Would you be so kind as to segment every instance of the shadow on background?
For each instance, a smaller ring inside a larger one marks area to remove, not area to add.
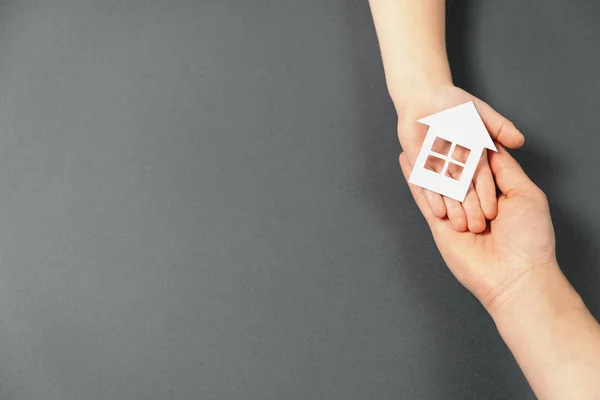
[[[454,84],[470,92],[474,89],[480,89],[482,85],[478,84],[475,74],[470,73],[469,62],[470,59],[468,42],[470,33],[469,22],[473,20],[475,13],[476,1],[468,0],[448,0],[446,10],[447,17],[446,30],[446,42],[448,57],[452,72],[452,76]]]
[[[416,297],[432,322],[431,330],[436,343],[432,343],[438,353],[430,371],[431,385],[447,399],[480,398],[533,398],[532,392],[489,318],[475,300],[459,289],[440,258],[424,253],[435,251],[428,229],[422,220],[402,179],[396,157],[400,150],[395,136],[396,128],[395,111],[386,93],[376,40],[364,20],[371,18],[367,2],[353,1],[347,3],[346,8],[353,57],[352,62],[356,77],[357,95],[360,99],[360,127],[353,131],[356,136],[351,138],[362,151],[364,162],[358,173],[362,181],[362,194],[371,206],[383,226],[387,227],[397,247],[398,279],[409,283]],[[559,167],[550,155],[532,150],[536,148],[534,143],[528,143],[525,149],[512,152],[528,174],[546,193],[550,203],[557,239],[557,254],[564,272],[597,317],[600,312],[600,295],[594,284],[600,278],[594,268],[598,261],[595,256],[593,230],[568,202],[568,194],[561,194],[561,181],[557,175]],[[485,89],[470,66],[469,43],[471,23],[477,16],[477,2],[470,0],[450,0],[447,9],[447,46],[455,84],[482,98],[486,98]],[[422,260],[420,265],[411,265],[411,260]]]

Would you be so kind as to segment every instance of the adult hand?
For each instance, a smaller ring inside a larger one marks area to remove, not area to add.
[[[438,219],[429,208],[423,188],[409,185],[418,206],[429,224],[435,241],[445,261],[456,278],[478,298],[493,318],[500,334],[514,356],[539,399],[596,399],[600,391],[600,326],[561,272],[555,257],[555,239],[546,196],[525,174],[519,165],[500,144],[498,153],[490,152],[489,161],[491,171],[502,194],[498,198],[498,215],[482,233],[456,232],[447,219]],[[407,180],[412,168],[404,152],[400,157],[400,164]]]
[[[543,192],[528,178],[519,165],[503,147],[498,145],[498,152],[490,152],[489,156],[490,176],[485,178],[492,181],[492,173],[502,194],[497,198],[498,212],[496,217],[482,233],[464,232],[457,232],[448,219],[438,219],[430,209],[425,190],[413,185],[409,185],[418,206],[430,227],[436,244],[451,271],[460,282],[478,298],[488,311],[509,299],[530,279],[535,279],[535,270],[547,268],[557,268],[555,253],[555,238],[547,201]],[[400,162],[405,178],[409,177],[412,167],[405,153],[401,153]]]
[[[498,113],[487,104],[463,90],[452,85],[442,85],[425,88],[421,86],[418,90],[401,93],[392,93],[397,109],[399,117],[398,124],[398,136],[403,149],[410,164],[414,163],[427,133],[428,127],[416,121],[421,118],[435,113],[470,101],[474,103],[491,136],[502,145],[511,148],[517,148],[523,145],[524,137],[516,128],[514,124]],[[497,214],[497,207],[496,190],[488,162],[486,153],[481,159],[470,188],[463,203],[440,195],[430,191],[423,191],[423,197],[432,214],[438,218],[443,218],[447,216],[454,229],[459,232],[470,231],[474,233],[482,233],[486,228],[486,220],[493,220]]]

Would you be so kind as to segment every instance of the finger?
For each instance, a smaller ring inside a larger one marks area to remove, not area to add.
[[[428,203],[424,195],[425,191],[421,188],[412,184],[408,184],[408,185],[418,207],[421,212],[430,226],[431,228],[437,219],[430,208]],[[401,168],[407,183],[411,172],[412,171],[412,167],[408,161],[405,153],[401,153],[399,159]]]
[[[486,222],[484,214],[481,207],[480,200],[476,191],[472,183],[469,189],[462,204],[467,221],[468,230],[474,233],[480,233],[484,231],[486,227]]]
[[[525,138],[522,133],[518,130],[512,122],[497,112],[489,105],[481,100],[477,99],[474,103],[488,131],[493,138],[501,144],[509,148],[519,148],[524,144]]]
[[[459,232],[463,232],[467,231],[468,227],[466,215],[461,203],[457,201],[450,198],[444,197],[444,200],[447,212],[448,217],[454,229]]]
[[[428,205],[434,216],[438,218],[444,218],[447,214],[446,207],[442,196],[434,192],[428,190],[424,190],[423,193]]]
[[[477,169],[473,181],[474,187],[479,199],[482,211],[487,220],[492,220],[496,218],[498,210],[495,183],[490,169],[487,155],[487,151],[485,151],[483,156],[480,161],[480,164]]]
[[[446,208],[442,196],[437,193],[427,190],[422,190],[425,199],[433,215],[440,219],[446,217]],[[408,156],[403,152],[405,158],[412,171],[413,162],[410,158],[410,156]]]
[[[469,188],[465,197],[462,203],[462,210],[465,217],[468,230],[474,233],[480,233],[486,228],[486,222],[481,207],[479,198],[472,184],[469,184]],[[463,169],[454,164],[450,163],[447,168],[447,172],[451,178],[459,180]],[[451,221],[456,230],[462,231],[463,224],[457,210],[452,210],[452,216]],[[460,152],[456,155],[462,160]],[[448,202],[454,207],[452,202]]]
[[[508,197],[518,194],[522,194],[527,195],[538,189],[536,185],[532,182],[522,169],[518,163],[502,146],[498,145],[498,152],[490,152],[489,159],[491,170],[497,185],[501,192]]]

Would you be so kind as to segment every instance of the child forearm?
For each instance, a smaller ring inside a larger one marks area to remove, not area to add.
[[[445,0],[369,0],[382,55],[388,89],[393,100],[396,105],[408,100],[415,92],[432,86],[445,85],[450,85],[452,81],[446,52],[445,39]]]

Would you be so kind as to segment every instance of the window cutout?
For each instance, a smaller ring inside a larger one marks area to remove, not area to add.
[[[461,163],[466,164],[468,158],[470,154],[470,150],[464,147],[457,144],[451,156],[452,159]]]
[[[449,155],[449,151],[451,147],[451,143],[437,136],[432,147],[432,151],[446,156]]]
[[[432,171],[438,173],[438,174],[442,172],[445,162],[446,161],[442,159],[432,155],[429,155],[426,161],[425,165],[425,169],[431,170]]]
[[[445,176],[446,176],[458,181],[458,179],[459,181],[463,171],[463,167],[458,165],[451,162],[449,162],[447,170]]]

